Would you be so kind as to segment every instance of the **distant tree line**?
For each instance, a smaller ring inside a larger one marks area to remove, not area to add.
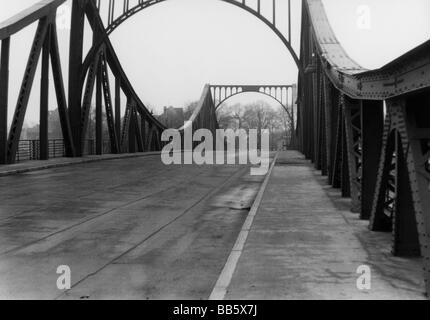
[[[221,128],[243,129],[247,130],[252,129],[256,129],[260,132],[263,130],[268,130],[270,134],[270,143],[272,151],[285,148],[290,143],[293,122],[291,118],[291,112],[287,112],[283,107],[275,108],[263,101],[258,101],[254,103],[245,105],[237,104],[230,106],[225,106],[220,108],[217,113],[218,117],[218,121]]]
[[[231,106],[227,105],[220,108],[217,112],[218,121],[220,128],[227,129],[243,129],[247,130],[252,129],[256,129],[260,131],[265,129],[269,130],[271,139],[271,149],[276,150],[288,146],[294,133],[295,122],[293,109],[285,110],[283,107],[275,108],[263,101],[258,101],[254,103],[245,105],[237,104]],[[49,111],[48,119],[49,133],[49,139],[62,139],[62,134],[61,125],[59,119],[58,110]],[[25,126],[23,130],[22,140],[39,140],[39,124],[31,127]],[[87,135],[86,140],[94,140],[96,127],[95,118],[95,108],[92,108],[88,125]],[[184,109],[183,116],[181,113],[181,119],[176,119],[181,121],[190,119],[198,105],[197,101],[188,104]],[[109,141],[109,134],[105,114],[103,114],[103,140]],[[175,119],[170,119],[170,121],[175,121]]]
[[[242,104],[228,105],[223,106],[217,110],[218,123],[222,129],[243,129],[247,130],[252,129],[256,129],[260,131],[267,129],[270,132],[271,150],[283,149],[290,145],[291,139],[293,135],[295,124],[294,113],[290,106],[287,112],[283,107],[275,108],[263,101],[258,101],[254,103],[245,105]],[[198,105],[198,102],[193,102],[184,108],[185,119],[189,119]]]
[[[49,139],[53,140],[58,139],[63,139],[62,131],[59,116],[58,109],[49,111],[48,116],[48,135]],[[40,128],[39,124],[37,124],[32,126],[24,125],[23,130],[21,137],[21,140],[39,140],[39,132]],[[95,108],[92,108],[88,124],[87,135],[86,139],[91,140],[95,139],[96,131],[95,112]],[[105,113],[103,113],[103,139],[106,141],[110,139],[107,124]]]

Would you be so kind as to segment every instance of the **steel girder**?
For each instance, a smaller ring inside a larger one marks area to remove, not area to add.
[[[120,151],[119,145],[118,134],[116,130],[114,115],[109,80],[108,68],[106,59],[104,53],[102,53],[100,65],[101,71],[103,92],[104,94],[105,107],[108,129],[110,138],[111,146],[111,153],[119,153]]]
[[[92,47],[81,65],[82,70],[81,75],[91,71],[91,67],[98,55],[104,45],[107,54],[108,62],[115,76],[117,83],[119,82],[127,97],[132,97],[137,104],[138,112],[147,111],[135,93],[128,81],[119,63],[108,37],[117,27],[134,14],[151,6],[166,1],[164,0],[157,0],[139,1],[135,6],[130,7],[128,0],[123,1],[122,11],[117,15],[115,11],[116,7],[112,1],[104,2],[108,6],[107,19],[104,27],[100,13],[100,7],[104,4],[100,1],[80,0],[82,3],[83,14],[87,16],[92,28],[94,32],[98,33],[97,41],[94,42]],[[223,99],[219,98],[217,107],[228,98],[243,91],[258,91],[275,99],[285,107],[286,101],[283,100],[281,92],[280,96],[278,90],[290,89],[288,86],[276,86],[274,93],[271,87],[268,91],[266,86],[224,86],[223,88],[213,87],[213,92],[211,98],[206,100],[202,100],[200,104],[202,108],[198,108],[203,114],[196,114],[191,118],[198,122],[193,124],[193,127],[200,128],[207,127],[213,130],[218,127],[215,111],[206,107],[216,102],[212,100],[210,104],[208,101],[215,98],[215,94],[216,90],[225,90],[225,95]],[[281,40],[290,52],[292,56],[299,68],[299,75],[303,73],[297,56],[291,46],[291,5],[290,0],[288,0],[288,39],[277,27],[276,18],[277,0],[271,1],[273,12],[272,20],[267,19],[260,11],[262,0],[257,0],[258,6],[254,8],[244,2],[232,0],[221,0],[237,6],[254,15],[270,27]],[[150,136],[154,122],[157,129],[157,136],[161,136],[160,126],[152,119],[152,115],[143,112],[149,120],[143,122],[141,132],[145,131]],[[153,140],[155,135],[148,137],[142,137],[142,141],[147,141],[146,145],[153,145],[148,140]],[[227,90],[231,91],[227,97]],[[117,130],[120,124],[116,123]],[[129,121],[134,121],[131,117]]]
[[[361,190],[362,168],[362,143],[361,112],[360,103],[357,101],[353,101],[342,95],[342,103],[345,125],[345,133],[346,149],[348,161],[348,168],[350,184],[350,192],[352,199],[352,211],[357,213],[361,212]]]
[[[293,96],[293,91],[294,87],[291,85],[267,85],[263,86],[259,85],[210,85],[211,92],[214,99],[215,108],[218,109],[229,99],[237,95],[248,93],[259,93],[271,97],[281,105],[287,113],[291,113],[291,111],[288,107],[290,102],[294,99]]]
[[[220,128],[217,120],[215,104],[210,85],[206,84],[203,90],[203,92],[197,106],[192,115],[188,121],[186,126],[192,125],[192,133],[200,129],[207,129],[211,131],[214,136],[216,136],[216,130]],[[183,135],[185,126],[179,129]]]
[[[46,17],[39,21],[39,22],[30,52],[30,54],[24,74],[23,82],[19,91],[18,100],[12,122],[11,128],[9,132],[7,147],[7,159],[8,163],[14,163],[23,125],[33,83],[39,59],[45,40],[49,26],[48,18]],[[42,71],[46,72],[46,68]]]
[[[384,118],[383,101],[365,101],[360,101],[361,107],[361,155],[362,159],[361,172],[361,195],[360,218],[366,220],[371,217],[372,204],[375,194],[376,182],[382,145],[384,124]]]
[[[430,57],[428,53],[430,49],[430,40],[383,67],[377,70],[369,71],[359,65],[352,59],[348,55],[337,39],[329,23],[323,4],[321,0],[304,0],[303,14],[306,16],[307,26],[310,30],[314,39],[313,44],[316,48],[316,52],[324,68],[326,74],[335,87],[342,92],[352,98],[360,100],[382,100],[387,99],[423,89],[430,86]]]
[[[376,192],[371,214],[370,230],[388,230],[393,232],[393,253],[402,256],[416,256],[421,254],[423,258],[426,286],[428,292],[430,285],[430,198],[430,117],[429,107],[424,109],[424,105],[430,105],[430,93],[426,92],[416,96],[391,99],[387,101],[388,114],[384,130],[382,151],[376,187]]]
[[[393,254],[398,255],[416,256],[422,254],[427,294],[430,292],[430,121],[430,41],[378,70],[372,71],[365,70],[350,58],[337,40],[329,24],[321,0],[304,0],[303,5],[301,59],[302,67],[305,71],[305,79],[299,79],[300,148],[307,158],[313,161],[316,168],[329,176],[329,181],[334,187],[342,189],[342,195],[352,197],[352,211],[359,212],[362,219],[370,219],[370,229],[376,231],[390,231],[393,235]],[[384,99],[387,108],[384,116]]]
[[[5,38],[7,39],[2,40],[1,46],[0,65],[0,164],[7,164],[7,150],[8,128],[8,107],[9,85],[9,69],[10,47],[10,38]]]
[[[74,142],[77,147],[78,155],[82,155],[84,143],[86,139],[92,101],[95,87],[97,87],[96,94],[96,129],[97,153],[101,153],[102,143],[102,133],[103,119],[101,110],[102,96],[105,108],[107,129],[109,133],[110,147],[112,153],[129,152],[135,152],[135,141],[138,145],[137,151],[147,151],[160,150],[161,141],[155,141],[150,146],[145,148],[144,143],[150,137],[142,137],[143,133],[152,135],[150,139],[161,139],[161,132],[165,128],[147,109],[138,97],[121,66],[101,20],[95,2],[91,0],[75,0],[73,4],[70,52],[69,92],[73,92],[69,99],[69,111],[74,131]],[[85,16],[88,20],[93,34],[93,45],[84,60],[82,52],[83,27]],[[128,101],[124,118],[121,122],[121,96],[123,92]],[[115,77],[114,99],[112,95],[109,77],[111,73]],[[139,127],[143,120],[152,128],[147,133]],[[139,113],[141,118],[137,121]],[[154,138],[153,131],[157,133]]]
[[[49,69],[51,65],[60,121],[67,154],[72,156],[76,153],[72,139],[72,132],[67,110],[67,105],[62,75],[55,19],[57,7],[65,1],[45,1],[26,10],[0,25],[0,37],[2,44],[0,67],[0,164],[14,163],[31,92],[39,60],[41,60],[40,113],[40,159],[48,159],[49,155],[48,146],[48,125]],[[10,42],[14,35],[32,23],[38,21],[38,26],[34,37],[19,93],[12,122],[8,131],[7,123],[8,114],[9,82]]]
[[[291,35],[292,31],[292,19],[291,0],[284,0],[288,2],[287,12],[285,12],[287,21],[283,21],[287,27],[287,31],[284,34],[278,26],[279,22],[276,18],[278,15],[277,11],[279,2],[284,1],[282,0],[256,0],[257,4],[253,6],[245,1],[235,0],[219,0],[221,1],[235,6],[253,15],[265,24],[278,36],[290,53],[299,69],[299,73],[302,73],[301,65],[299,59],[292,46],[292,40]],[[115,0],[103,1],[98,0],[96,4],[99,12],[103,2],[108,8],[106,15],[103,20],[106,26],[106,34],[109,35],[128,19],[141,11],[158,4],[166,2],[168,0],[139,0],[134,6],[130,6],[129,0],[116,0],[123,4],[121,7],[122,11],[117,12],[115,4]],[[269,17],[262,13],[261,6],[262,2],[267,2],[272,8],[271,16]]]

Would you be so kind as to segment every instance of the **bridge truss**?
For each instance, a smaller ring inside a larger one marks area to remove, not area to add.
[[[427,293],[430,293],[430,41],[422,45],[378,70],[370,71],[364,69],[350,58],[337,40],[329,23],[321,0],[305,0],[303,4],[302,17],[301,62],[305,75],[299,79],[299,124],[298,137],[302,151],[328,179],[331,185],[342,190],[343,196],[352,198],[352,210],[360,215],[360,219],[369,219],[371,231],[390,231],[393,235],[393,254],[400,256],[422,256]]]
[[[430,41],[420,46],[378,70],[367,71],[351,59],[337,40],[329,23],[321,0],[303,0],[300,57],[294,52],[291,42],[291,1],[287,0],[287,9],[282,15],[287,26],[287,32],[281,32],[278,7],[282,0],[256,0],[252,6],[250,0],[220,0],[251,13],[269,27],[281,40],[297,64],[299,73],[297,138],[300,149],[328,179],[331,186],[341,189],[344,196],[352,198],[352,210],[363,219],[369,219],[370,230],[389,231],[393,233],[393,253],[397,255],[422,256],[426,288],[430,292]],[[109,37],[122,23],[140,11],[168,0],[73,0],[70,37],[68,91],[64,86],[64,75],[61,65],[56,24],[56,10],[66,0],[45,0],[0,25],[0,164],[14,164],[25,116],[39,61],[41,65],[40,96],[40,159],[48,159],[48,120],[49,70],[51,66],[66,154],[71,157],[82,157],[89,125],[92,101],[96,102],[96,153],[102,154],[103,106],[105,110],[110,147],[112,153],[161,150],[161,133],[165,128],[152,114],[140,99],[126,75],[111,43]],[[275,94],[264,86],[214,86],[206,85],[198,106],[191,118],[193,129],[206,128],[217,129],[216,109],[229,97],[242,92],[262,92],[285,104],[276,92],[284,86],[276,86]],[[8,122],[10,46],[15,35],[35,22],[38,25],[30,51],[10,128]],[[89,22],[92,39],[91,49],[83,56],[85,19]],[[272,12],[270,16],[262,13],[262,2],[271,4]],[[126,96],[125,117],[121,115],[121,96]]]
[[[289,114],[291,106],[295,103],[293,100],[293,91],[295,87],[291,85],[264,85],[266,86],[258,85],[210,85],[211,92],[214,99],[215,104],[215,108],[218,109],[229,99],[235,96],[246,93],[258,93],[272,98],[280,104],[284,109]]]

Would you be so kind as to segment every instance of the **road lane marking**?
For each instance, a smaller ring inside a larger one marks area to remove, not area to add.
[[[260,206],[273,170],[276,164],[279,153],[277,153],[275,157],[268,173],[259,191],[252,207],[245,221],[234,246],[230,254],[222,272],[219,277],[217,282],[208,300],[224,300],[231,282],[238,263],[243,251],[257,213]]]
[[[208,193],[204,194],[202,198],[199,199],[186,209],[178,216],[151,233],[142,240],[112,259],[96,270],[86,275],[78,281],[72,285],[72,288],[61,294],[56,297],[55,300],[58,300],[67,296],[74,291],[77,287],[90,278],[95,276],[103,270],[109,266],[113,264],[155,236],[191,212],[198,206],[212,197],[218,193],[230,184],[240,177],[244,175],[246,170],[248,170],[248,167],[244,167],[239,169],[220,184],[210,189]]]

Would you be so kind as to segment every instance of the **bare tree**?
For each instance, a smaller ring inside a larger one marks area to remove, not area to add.
[[[184,109],[184,116],[185,120],[189,120],[198,106],[199,102],[200,101],[196,101],[189,103]]]
[[[233,128],[236,129],[237,127],[236,119],[234,115],[233,111],[228,108],[220,108],[217,113],[218,123],[220,127],[221,128],[225,129],[229,128]]]

